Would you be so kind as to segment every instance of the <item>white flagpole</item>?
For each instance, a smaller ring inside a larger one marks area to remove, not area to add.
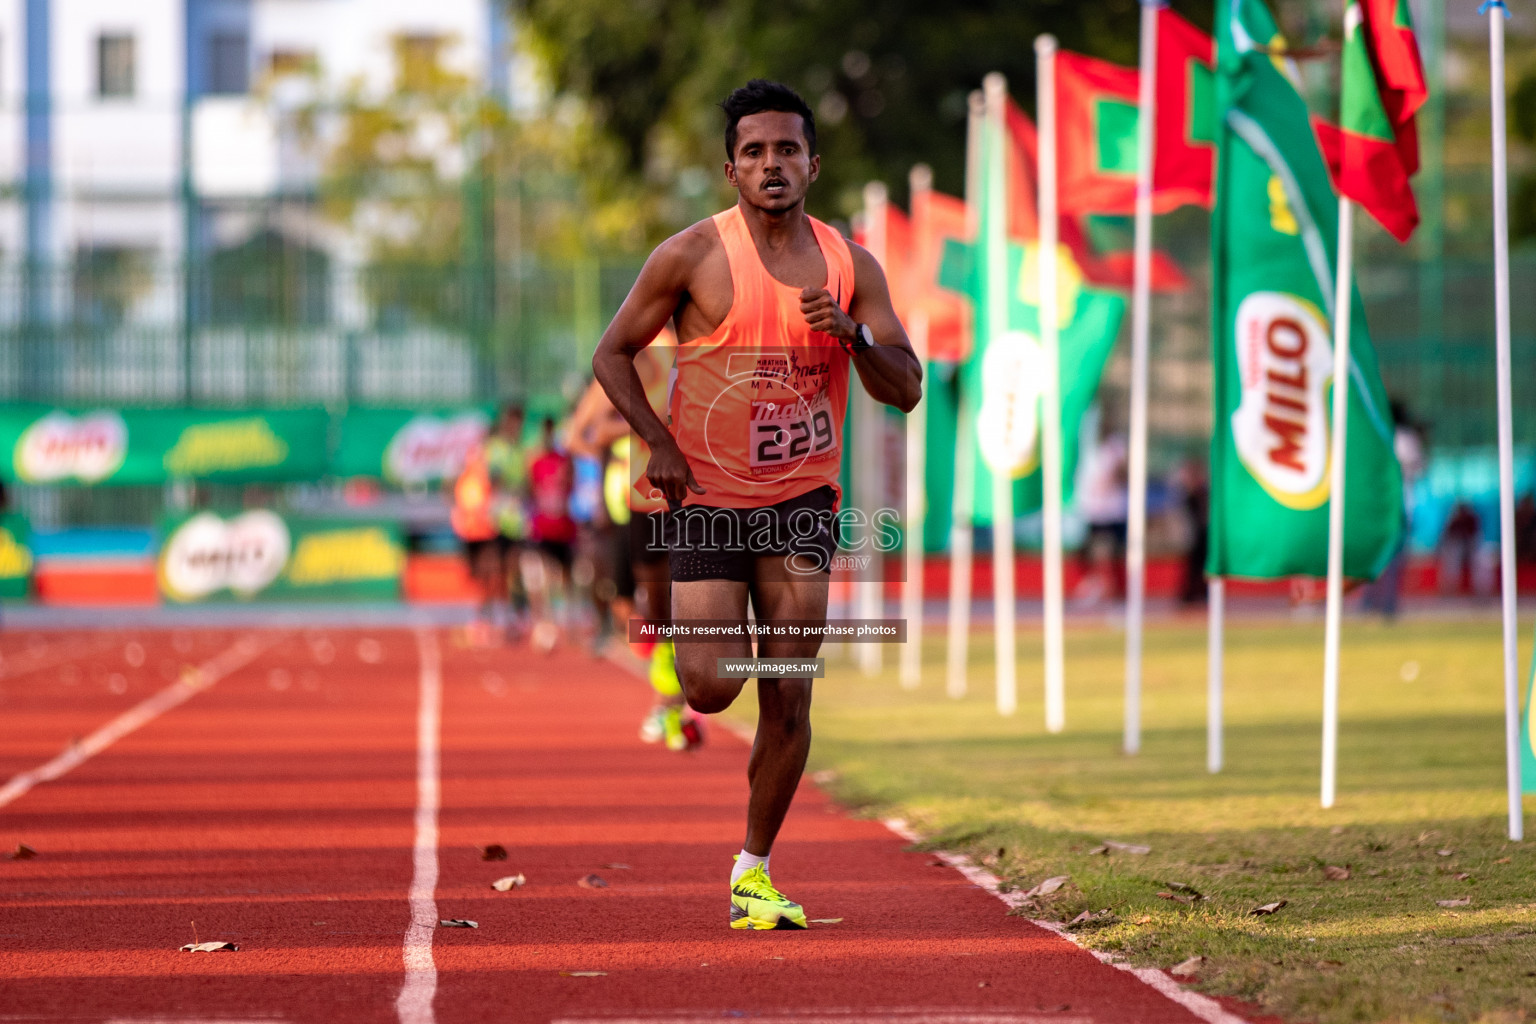
[[[1016,603],[1014,583],[1015,559],[1013,531],[1014,513],[1011,474],[993,469],[991,476],[995,674],[996,708],[1001,715],[1012,715],[1017,709],[1016,651],[1015,634]],[[990,201],[987,207],[987,222],[981,225],[985,259],[987,313],[985,320],[992,344],[1006,331],[1009,304],[1007,262],[1007,211],[1005,201]],[[983,86],[986,109],[986,128],[991,144],[983,148],[987,177],[993,184],[1006,180],[1006,80],[996,72],[986,75]]]
[[[972,593],[974,453],[974,413],[961,386],[958,396],[956,414],[956,433],[952,503],[946,682],[946,694],[953,699],[964,698],[968,688],[967,671]],[[984,129],[985,102],[981,90],[974,90],[969,94],[966,164],[966,203],[968,240],[979,245],[978,207],[981,169],[981,140]],[[973,358],[980,341],[976,327],[981,318],[972,316],[973,352],[968,358]]]
[[[1515,559],[1511,384],[1509,261],[1508,253],[1507,144],[1504,23],[1508,13],[1502,1],[1488,4],[1490,38],[1490,91],[1491,95],[1495,277],[1496,355],[1501,540],[1501,578],[1509,839],[1523,840],[1522,778],[1519,745],[1519,713],[1517,633],[1517,583]]]
[[[1041,414],[1041,468],[1043,484],[1042,526],[1045,651],[1045,714],[1047,731],[1055,733],[1064,729],[1064,609],[1062,551],[1062,454],[1057,277],[1058,216],[1056,158],[1055,62],[1056,40],[1049,34],[1036,37],[1039,147],[1040,297],[1039,314],[1044,379]]]
[[[1350,335],[1352,304],[1352,272],[1353,202],[1342,196],[1339,201],[1336,285],[1334,300],[1334,350],[1332,432],[1330,457],[1329,540],[1327,571],[1324,694],[1321,783],[1321,807],[1330,809],[1335,803],[1336,783],[1339,685],[1339,666],[1344,549],[1346,431],[1350,389]],[[1352,5],[1345,17],[1359,18],[1359,6]],[[1346,35],[1352,30],[1346,25]]]
[[[1224,657],[1224,580],[1220,577],[1210,577],[1208,581],[1208,662],[1207,697],[1207,772],[1214,774],[1222,771],[1224,763],[1223,729]]]
[[[866,516],[872,517],[882,502],[882,480],[884,440],[883,415],[879,405],[861,387],[856,389],[858,417],[856,435],[865,451],[874,457],[856,461],[854,465],[857,499]],[[867,248],[882,266],[887,266],[887,189],[883,182],[869,182],[864,189]],[[884,572],[871,544],[868,550],[872,557],[868,567],[860,573],[861,580],[857,585],[857,617],[867,620],[884,618]],[[878,675],[883,663],[883,645],[878,643],[856,644],[858,662],[865,676]]]
[[[1152,239],[1152,198],[1155,151],[1157,27],[1162,0],[1144,0],[1141,4],[1138,133],[1138,158],[1136,190],[1129,418],[1127,548],[1126,553],[1126,637],[1123,748],[1126,754],[1138,754],[1141,742],[1141,723],[1148,426],[1150,279]]]
[[[907,624],[907,640],[901,650],[900,681],[904,689],[916,689],[921,683],[924,581],[925,466],[926,404],[922,399],[906,418],[905,485],[906,494],[905,577],[902,593],[902,615]],[[910,339],[921,366],[927,366],[929,347],[928,296],[933,283],[922,279],[932,262],[930,201],[933,174],[927,165],[914,165],[909,175],[910,212],[913,240],[907,261],[907,281],[903,283],[908,294],[914,297],[915,305],[910,314]]]

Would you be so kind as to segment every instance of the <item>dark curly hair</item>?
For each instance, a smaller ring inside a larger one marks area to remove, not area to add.
[[[725,142],[728,158],[734,163],[738,123],[742,117],[769,111],[794,113],[801,117],[809,155],[815,156],[817,142],[814,116],[809,106],[793,89],[780,83],[764,79],[754,79],[733,91],[720,105],[726,115]]]

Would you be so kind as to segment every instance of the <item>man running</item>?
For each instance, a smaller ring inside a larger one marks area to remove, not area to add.
[[[786,85],[755,79],[725,99],[726,180],[739,194],[737,205],[680,233],[657,247],[597,348],[593,370],[615,406],[651,451],[645,477],[668,499],[667,530],[674,621],[709,619],[745,624],[749,596],[758,623],[825,621],[831,557],[837,545],[838,476],[851,361],[865,389],[877,400],[910,412],[921,394],[921,369],[893,309],[882,271],[873,256],[804,212],[805,191],[819,174],[814,117],[804,101]],[[775,890],[769,875],[769,854],[803,771],[809,749],[811,680],[758,676],[759,725],[748,768],[750,791],[745,842],[730,876],[732,929],[806,928],[804,909]],[[744,634],[725,641],[678,643],[677,666],[689,705],[701,713],[720,712],[738,697],[745,680],[717,675],[717,658],[751,658],[752,644]],[[632,361],[671,319],[679,343],[669,429],[647,403]],[[759,658],[812,658],[820,650],[821,636],[758,638]]]
[[[612,404],[596,379],[580,401],[570,424],[571,449],[605,456],[604,492],[605,506],[612,525],[614,597],[611,610],[619,628],[628,634],[631,615],[638,611],[641,623],[664,625],[670,618],[670,583],[664,537],[666,501],[650,483],[639,489],[649,452],[634,440],[627,424]],[[695,749],[704,736],[699,721],[686,713],[682,687],[677,674],[672,640],[631,640],[631,649],[648,662],[648,676],[657,700],[642,724],[639,737],[646,743],[664,742],[670,750],[680,752]],[[671,366],[677,343],[669,328],[650,346],[637,353],[633,363],[651,409],[665,416]]]

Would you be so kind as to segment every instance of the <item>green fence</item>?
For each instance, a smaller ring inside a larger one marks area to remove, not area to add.
[[[571,396],[584,383],[598,335],[632,283],[638,262],[513,263],[468,273],[455,266],[393,267],[383,270],[309,266],[290,272],[279,249],[272,266],[252,265],[242,277],[210,267],[53,267],[29,273],[16,266],[0,266],[0,312],[13,311],[0,325],[0,402],[214,406],[312,404],[429,405],[517,396]],[[19,315],[40,293],[54,314],[46,319]],[[466,289],[463,279],[480,274],[485,289]]]

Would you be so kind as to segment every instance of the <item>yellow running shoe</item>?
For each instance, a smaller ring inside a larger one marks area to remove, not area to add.
[[[681,682],[677,672],[675,650],[672,641],[661,641],[654,647],[650,660],[648,673],[649,681],[656,693],[663,697],[675,697],[683,693]]]
[[[787,930],[804,929],[808,927],[804,911],[800,905],[790,900],[775,889],[767,873],[760,864],[748,870],[732,885],[730,927],[734,929],[769,930]]]

